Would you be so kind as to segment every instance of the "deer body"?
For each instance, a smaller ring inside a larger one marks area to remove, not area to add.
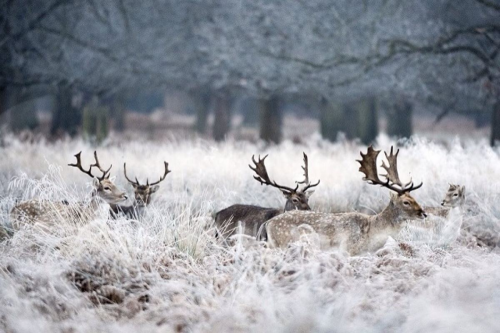
[[[88,202],[69,203],[61,201],[53,202],[54,201],[31,200],[16,205],[11,211],[10,218],[13,228],[17,230],[26,224],[40,223],[46,226],[52,225],[55,221],[68,220],[88,221],[94,217],[97,210],[103,202],[110,204],[117,204],[127,200],[126,193],[122,191],[109,179],[111,167],[104,171],[100,166],[96,152],[93,153],[96,161],[87,171],[81,165],[81,152],[75,155],[78,163],[69,165],[71,166],[78,167],[81,171],[93,178],[94,189],[91,200]],[[97,167],[104,174],[100,177],[94,178],[91,171],[93,167]]]
[[[314,191],[308,191],[309,189],[318,185],[319,181],[315,184],[310,184],[308,176],[308,158],[304,152],[304,164],[303,168],[305,178],[303,182],[298,182],[295,188],[288,187],[279,185],[275,182],[270,180],[265,167],[264,161],[267,156],[257,162],[252,156],[255,167],[249,166],[257,175],[253,177],[262,184],[269,185],[280,189],[287,200],[284,209],[269,208],[250,205],[235,204],[216,213],[215,220],[215,224],[218,230],[217,235],[221,234],[224,238],[228,238],[238,232],[264,240],[268,239],[264,228],[261,228],[266,221],[286,211],[297,210],[311,210],[307,200]],[[305,184],[305,187],[299,190],[299,184]]]
[[[20,203],[11,210],[10,217],[13,229],[18,231],[23,225],[39,223],[44,226],[50,226],[56,224],[57,221],[88,221],[94,218],[96,213],[103,201],[96,196],[93,196],[91,200],[87,203],[82,202],[72,203],[56,202],[50,201],[32,200]]]
[[[268,208],[250,205],[235,204],[220,211],[216,214],[215,223],[218,228],[221,235],[225,238],[229,237],[238,232],[241,233],[257,237],[262,240],[267,240],[267,234],[263,228],[259,236],[259,231],[264,223],[274,217],[282,213],[284,211],[273,208]],[[242,229],[240,230],[240,225]]]
[[[425,213],[419,205],[408,193],[402,197],[391,197],[391,202],[382,212],[376,215],[368,215],[355,212],[334,214],[328,213],[295,211],[287,212],[268,221],[266,229],[271,246],[278,247],[284,247],[293,241],[297,241],[300,234],[299,227],[303,224],[311,226],[314,231],[319,234],[322,248],[338,247],[354,255],[364,252],[374,251],[384,245],[390,235],[393,239],[399,232],[403,226],[404,221],[411,218],[422,218]],[[409,202],[408,209],[402,202]]]
[[[339,247],[354,255],[367,251],[374,251],[384,245],[389,236],[393,237],[397,235],[401,229],[405,220],[425,217],[426,215],[424,211],[409,192],[423,185],[414,186],[412,182],[403,185],[399,179],[396,160],[398,152],[394,155],[391,147],[391,154],[386,156],[389,162],[389,167],[385,163],[381,166],[387,171],[387,181],[379,180],[376,164],[377,157],[380,151],[376,151],[370,146],[366,155],[362,155],[360,171],[365,174],[365,180],[371,184],[384,186],[396,192],[391,197],[390,203],[381,213],[374,215],[368,215],[355,212],[335,214],[301,211],[287,212],[268,221],[265,226],[270,244],[275,247],[285,247],[290,243],[297,240],[303,235],[304,231],[318,233],[321,247]]]

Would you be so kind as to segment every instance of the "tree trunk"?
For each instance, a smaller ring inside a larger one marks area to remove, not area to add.
[[[320,103],[320,119],[321,133],[323,138],[333,142],[336,141],[340,132],[344,131],[344,113],[342,107],[338,105],[333,104],[324,97],[322,97]]]
[[[357,103],[356,117],[357,129],[357,137],[365,144],[369,144],[373,142],[376,138],[378,134],[378,120],[376,104],[374,98],[368,98]]]
[[[72,91],[70,87],[60,85],[59,87],[53,112],[51,130],[51,136],[60,136],[65,133],[66,133],[72,136],[76,135],[80,126],[81,120],[81,111],[76,109],[72,104]]]
[[[358,137],[358,113],[357,106],[351,103],[343,103],[341,106],[341,111],[343,119],[342,124],[342,131],[344,132],[347,139],[354,139]]]
[[[491,135],[490,142],[491,146],[495,146],[500,140],[500,102],[497,102],[494,106],[492,112],[491,131]]]
[[[213,136],[216,141],[220,141],[224,140],[230,129],[231,117],[230,99],[228,95],[216,95],[214,101],[214,109],[215,115],[213,127]]]
[[[210,93],[207,91],[200,91],[192,94],[196,111],[196,121],[195,128],[197,132],[201,134],[205,134],[207,130],[207,122],[210,111]]]
[[[125,115],[126,113],[124,99],[122,95],[123,94],[119,94],[113,98],[111,104],[110,111],[110,115],[113,120],[113,127],[115,131],[119,132],[123,132],[125,129]]]
[[[261,139],[267,142],[278,143],[282,140],[282,111],[280,107],[279,99],[277,96],[273,96],[266,100],[262,100],[260,104],[260,139]]]
[[[407,138],[411,137],[412,133],[412,106],[409,102],[405,101],[399,101],[394,105],[392,109],[388,110],[387,115],[387,131],[389,136],[394,136],[400,138]]]

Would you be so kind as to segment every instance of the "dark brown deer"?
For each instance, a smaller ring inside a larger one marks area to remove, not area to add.
[[[127,175],[126,163],[124,163],[124,175],[127,181],[133,186],[134,190],[134,202],[130,205],[111,205],[111,210],[114,216],[116,216],[121,213],[122,213],[129,217],[138,218],[140,211],[148,205],[149,205],[151,201],[152,195],[158,191],[159,185],[166,177],[166,176],[172,171],[168,169],[168,163],[164,160],[164,173],[157,182],[149,183],[149,179],[147,179],[146,184],[141,184],[135,176],[135,181],[131,180]]]
[[[404,221],[406,220],[426,217],[426,213],[409,193],[421,187],[422,183],[416,186],[411,182],[404,184],[400,181],[397,168],[397,158],[399,150],[394,155],[392,146],[390,155],[385,154],[389,164],[382,163],[382,168],[386,170],[385,181],[380,179],[377,170],[377,158],[380,152],[369,146],[367,154],[361,154],[362,160],[358,161],[361,165],[359,170],[365,175],[364,180],[373,185],[380,185],[396,193],[391,196],[390,203],[381,213],[374,215],[368,215],[355,212],[349,213],[333,214],[303,211],[291,211],[275,217],[267,222],[265,227],[267,231],[268,241],[273,247],[285,247],[290,243],[299,239],[304,231],[317,233],[322,247],[339,247],[352,254],[356,254],[366,251],[374,251],[384,245],[390,235],[394,237],[400,230]]]
[[[268,220],[286,211],[295,210],[309,210],[311,209],[308,203],[309,198],[314,191],[310,189],[319,185],[320,181],[311,185],[309,180],[308,169],[308,157],[304,152],[304,165],[302,168],[304,172],[304,180],[296,183],[295,188],[280,185],[270,179],[264,163],[267,155],[263,158],[256,161],[253,155],[252,160],[255,166],[248,165],[256,174],[254,178],[263,185],[271,186],[280,190],[287,200],[284,209],[268,208],[250,205],[236,204],[217,212],[215,218],[215,224],[218,230],[217,235],[221,234],[225,239],[237,233],[240,225],[241,227],[241,233],[263,240],[268,239],[265,230],[260,227]],[[299,189],[299,184],[303,184],[303,187]],[[259,229],[263,230],[259,236]]]

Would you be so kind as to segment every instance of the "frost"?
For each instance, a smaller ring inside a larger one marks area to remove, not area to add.
[[[302,150],[308,154],[310,175],[322,180],[310,201],[312,209],[324,212],[361,211],[378,212],[389,202],[388,190],[364,183],[355,161],[364,147],[346,143],[329,144],[313,138],[300,147],[287,144],[265,148],[248,143],[226,143],[214,145],[202,141],[166,143],[127,142],[97,149],[102,162],[119,166],[125,161],[141,179],[162,173],[162,160],[167,160],[172,171],[153,198],[153,202],[138,220],[109,219],[104,209],[91,222],[56,221],[57,227],[46,230],[28,226],[6,237],[0,244],[0,331],[31,332],[35,326],[39,332],[65,331],[82,332],[183,332],[291,332],[307,331],[324,332],[495,332],[500,330],[500,252],[498,248],[499,232],[500,156],[485,143],[455,142],[448,148],[414,138],[402,148],[399,166],[400,174],[424,182],[424,186],[412,194],[422,206],[438,206],[450,183],[465,185],[467,189],[466,209],[451,211],[449,218],[428,220],[429,227],[418,221],[411,221],[395,239],[391,239],[376,253],[351,257],[337,249],[319,250],[320,237],[305,225],[296,231],[296,242],[284,250],[269,249],[266,245],[243,236],[233,236],[228,247],[215,239],[211,222],[215,212],[236,202],[282,208],[284,199],[278,190],[259,186],[248,167],[252,154],[270,154],[268,169],[278,181],[289,182],[301,178]],[[80,141],[31,144],[8,139],[6,146],[1,148],[0,175],[12,182],[0,186],[0,222],[9,229],[9,211],[17,201],[40,197],[46,200],[65,200],[72,202],[88,199],[90,190],[88,177],[67,166],[75,152],[94,150]],[[117,167],[111,171],[118,186],[133,192]],[[379,148],[388,149],[392,143],[386,136]]]

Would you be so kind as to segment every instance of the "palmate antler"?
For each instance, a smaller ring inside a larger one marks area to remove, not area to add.
[[[77,159],[76,163],[72,164],[68,164],[69,166],[76,167],[81,171],[86,174],[93,178],[95,177],[91,171],[93,167],[97,167],[102,173],[102,177],[96,177],[99,181],[101,181],[105,179],[109,179],[110,175],[110,171],[112,167],[112,165],[106,170],[103,169],[100,165],[96,151],[94,151],[94,153],[95,163],[90,165],[89,169],[85,170],[82,166],[81,159],[81,152],[78,153],[74,155]]]
[[[150,184],[149,181],[149,179],[147,179],[146,186],[153,186],[158,184],[163,181],[171,170],[168,169],[168,164],[165,160],[164,162],[164,168],[165,170],[163,176],[161,176],[159,180]],[[124,175],[128,182],[130,182],[134,187],[137,186],[143,186],[145,185],[141,185],[138,180],[136,176],[135,179],[135,181],[130,180],[127,175],[126,167],[126,163],[124,163]]]
[[[304,180],[300,182],[295,182],[298,184],[305,184],[306,186],[300,190],[300,191],[304,193],[310,188],[318,186],[320,182],[320,180],[317,181],[319,182],[312,184],[311,184],[309,180],[308,169],[308,158],[304,151],[303,154],[304,166],[302,166],[302,168],[304,172]]]
[[[260,185],[269,185],[273,187],[277,188],[284,192],[290,193],[296,193],[299,187],[298,183],[294,189],[284,186],[278,184],[274,181],[271,181],[267,172],[264,162],[268,155],[261,159],[260,156],[258,161],[255,160],[255,156],[252,156],[252,161],[256,167],[248,166],[257,174],[253,177],[262,184]]]
[[[375,151],[371,145],[368,149],[366,154],[360,153],[363,160],[357,160],[361,165],[359,169],[360,172],[364,173],[365,177],[363,179],[373,185],[380,185],[396,192],[400,195],[417,189],[421,187],[424,183],[415,186],[411,180],[407,184],[403,185],[399,178],[397,167],[397,157],[399,152],[399,148],[394,155],[393,150],[392,146],[389,156],[385,153],[388,163],[388,165],[382,162],[382,168],[386,170],[387,174],[382,176],[386,178],[386,181],[381,181],[378,175],[376,162],[380,151]]]

